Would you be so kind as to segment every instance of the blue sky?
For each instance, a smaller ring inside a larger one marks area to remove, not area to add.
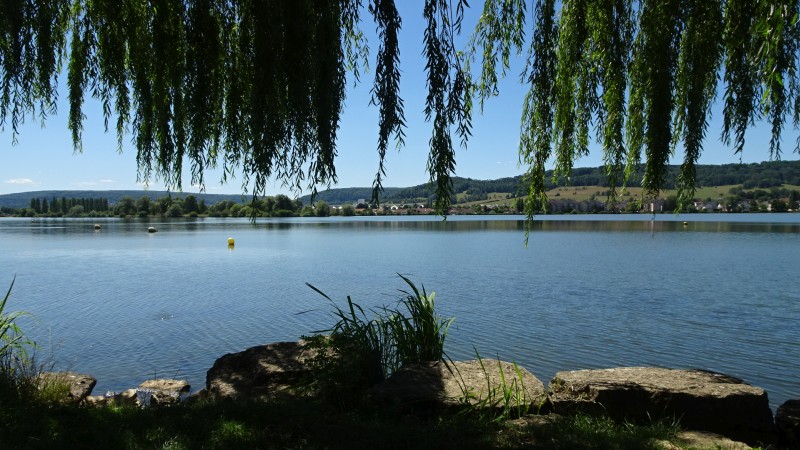
[[[67,124],[66,90],[62,83],[58,114],[50,116],[43,127],[37,118],[31,118],[22,126],[18,144],[13,146],[9,126],[0,132],[0,194],[38,190],[65,189],[102,190],[144,188],[137,181],[136,152],[127,135],[122,154],[118,153],[115,131],[105,132],[99,102],[86,99],[82,153],[74,154]],[[425,120],[423,111],[426,92],[422,40],[424,25],[422,18],[422,1],[398,1],[403,24],[400,37],[402,78],[401,89],[407,123],[405,146],[398,151],[390,150],[386,158],[387,174],[383,186],[404,187],[428,182],[426,166],[431,127]],[[517,58],[500,88],[500,95],[487,102],[482,114],[475,112],[473,134],[467,150],[460,149],[457,155],[456,175],[478,179],[493,179],[521,174],[525,169],[518,165],[519,122],[525,87],[519,83],[519,74],[523,68],[523,59]],[[377,108],[368,104],[373,73],[362,74],[361,83],[354,88],[351,81],[339,132],[336,164],[339,181],[337,187],[370,187],[379,163],[376,147],[378,129]],[[739,162],[739,156],[719,141],[721,112],[715,107],[700,163],[718,164]],[[769,128],[759,122],[748,134],[742,162],[761,162],[769,159]],[[219,183],[219,171],[207,171],[206,176],[206,193],[241,193],[241,178],[230,180],[224,186]],[[784,132],[783,159],[797,160],[799,155],[793,151],[798,132],[789,125]],[[602,152],[596,146],[589,156],[576,161],[576,167],[589,167],[602,165]],[[480,3],[475,1],[465,20],[464,31],[472,30],[480,13]],[[371,39],[375,27],[365,11],[363,29]],[[184,178],[183,191],[197,192],[198,188],[190,185],[188,173]],[[295,196],[274,183],[267,194],[285,193]],[[165,187],[157,180],[150,180],[149,189],[161,191]],[[373,65],[377,44],[370,42],[370,64]],[[681,163],[680,151],[673,163]]]

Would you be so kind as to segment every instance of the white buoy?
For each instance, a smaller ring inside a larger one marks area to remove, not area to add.
[[[99,224],[94,224],[94,228],[95,230],[99,230],[101,229],[101,225]]]

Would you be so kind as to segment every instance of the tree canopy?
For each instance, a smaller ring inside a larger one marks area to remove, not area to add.
[[[393,0],[2,0],[0,19],[0,127],[10,127],[13,142],[19,125],[30,115],[44,119],[55,111],[60,73],[66,68],[70,127],[75,148],[80,151],[84,100],[88,95],[101,101],[107,130],[111,123],[121,143],[128,132],[136,147],[140,178],[160,177],[168,187],[180,189],[184,162],[188,160],[193,184],[204,185],[203,171],[220,164],[226,177],[241,168],[243,190],[262,196],[271,177],[293,188],[313,190],[336,182],[337,134],[349,76],[358,81],[369,60],[367,40],[360,29],[374,22],[378,38],[371,95],[380,117],[376,145],[380,158],[373,187],[377,197],[385,174],[384,155],[391,144],[403,144],[405,117],[400,82],[398,35],[402,22]],[[529,86],[521,118],[519,155],[526,172],[528,215],[545,203],[545,165],[555,160],[554,179],[568,181],[575,159],[587,153],[593,138],[602,148],[611,195],[644,165],[642,184],[649,196],[664,188],[669,158],[680,148],[685,155],[677,182],[681,203],[693,199],[697,163],[707,131],[711,105],[720,91],[723,104],[722,140],[738,154],[744,147],[746,130],[760,119],[771,126],[770,156],[781,158],[781,136],[788,120],[796,130],[800,121],[800,81],[798,77],[800,0],[540,0],[488,0],[465,48],[458,47],[467,0],[425,0],[421,11],[426,24],[423,39],[428,94],[424,114],[431,127],[428,169],[437,193],[436,210],[446,213],[451,199],[457,147],[468,145],[474,109],[498,93],[498,80],[507,74],[513,56],[528,52],[521,81]]]

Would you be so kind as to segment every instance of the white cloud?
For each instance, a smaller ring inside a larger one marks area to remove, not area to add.
[[[5,183],[7,184],[22,185],[33,185],[36,183],[32,180],[27,178],[16,178],[18,179],[14,179],[6,180]]]
[[[114,183],[114,181],[109,179],[100,179],[102,180],[92,181],[83,181],[75,183],[77,186],[82,187],[89,187],[96,186],[102,184],[109,184]]]
[[[523,166],[520,163],[520,161],[511,160],[508,160],[504,161],[496,161],[495,165],[499,166],[503,166],[504,168],[508,166],[519,168]]]

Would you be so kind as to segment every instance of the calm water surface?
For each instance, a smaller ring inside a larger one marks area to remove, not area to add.
[[[402,273],[435,294],[441,314],[456,317],[446,348],[453,359],[472,358],[476,348],[482,356],[515,360],[546,382],[559,370],[648,365],[679,368],[702,368],[731,374],[768,390],[773,407],[790,398],[800,398],[800,295],[797,273],[800,245],[800,214],[707,215],[678,216],[538,216],[526,248],[524,244],[524,221],[519,217],[477,218],[348,218],[260,220],[254,227],[245,219],[203,219],[187,221],[61,220],[0,219],[0,287],[3,291],[17,274],[9,308],[32,312],[37,318],[22,325],[42,347],[38,355],[54,359],[58,368],[93,374],[99,381],[94,393],[130,388],[151,377],[187,378],[195,390],[204,387],[206,371],[220,355],[265,343],[293,339],[330,326],[333,320],[325,301],[304,284],[311,283],[338,301],[350,295],[365,308],[394,303],[404,285],[396,273]],[[228,236],[236,239],[235,249],[227,248]],[[147,226],[157,227],[159,233],[147,234]]]

